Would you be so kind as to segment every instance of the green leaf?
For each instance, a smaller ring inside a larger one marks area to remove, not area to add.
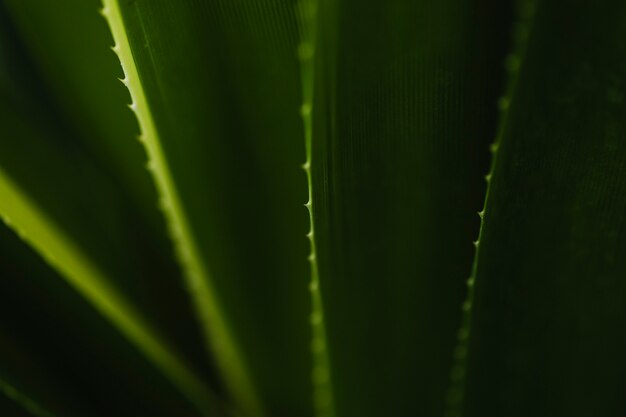
[[[0,379],[8,389],[7,394],[19,401],[36,402],[38,408],[56,416],[103,416],[120,415],[183,416],[190,417],[198,415],[193,408],[188,406],[185,398],[172,392],[172,386],[146,358],[124,339],[123,335],[94,309],[91,305],[9,229],[1,225],[0,230],[0,345]]]
[[[251,416],[310,415],[310,390],[309,333],[306,324],[309,307],[307,287],[309,274],[306,259],[306,181],[300,166],[304,161],[304,142],[299,110],[301,105],[298,63],[296,53],[298,39],[295,2],[290,0],[252,1],[150,1],[106,0],[103,12],[110,24],[132,99],[158,190],[197,311],[226,382],[239,407]]]
[[[169,289],[176,272],[174,265],[156,254],[161,250],[136,210],[126,204],[125,191],[118,186],[112,174],[84,146],[77,133],[64,117],[27,53],[4,6],[0,10],[0,63],[0,125],[3,129],[0,150],[0,217],[53,266],[159,368],[173,383],[202,409],[207,410],[214,401],[206,385],[180,358],[164,333],[168,333],[166,326],[156,326],[149,322],[160,295],[160,288]],[[165,291],[173,302],[180,290]]]
[[[145,166],[145,154],[139,142],[134,140],[137,130],[136,122],[131,112],[122,105],[128,98],[127,89],[114,78],[123,78],[118,61],[113,51],[105,51],[111,44],[111,37],[106,24],[96,12],[101,0],[61,0],[53,2],[34,2],[15,0],[6,0],[7,9],[24,43],[23,48],[27,50],[38,67],[41,75],[59,107],[59,112],[79,134],[79,138],[94,155],[110,168],[116,179],[128,189],[128,198],[141,209],[141,214],[157,225],[161,220],[155,206],[155,190]]]
[[[310,319],[311,331],[312,376],[313,384],[313,408],[316,416],[332,416],[334,412],[333,390],[330,378],[330,365],[328,356],[326,331],[323,302],[319,284],[320,279],[315,236],[316,223],[313,213],[313,180],[311,168],[313,133],[313,121],[312,117],[315,86],[315,57],[317,16],[318,0],[301,0],[297,6],[298,21],[300,28],[300,42],[298,46],[298,53],[300,62],[302,93],[301,115],[303,123],[306,152],[306,161],[303,167],[307,175],[308,199],[306,206],[309,213],[310,229],[307,235],[310,242],[310,251],[309,260],[311,267],[311,280],[309,288],[311,295],[311,304],[312,310]]]
[[[319,416],[440,416],[443,412],[456,333],[461,319],[461,306],[474,250],[472,244],[478,224],[490,140],[496,134],[496,99],[504,72],[502,65],[507,38],[500,36],[510,21],[510,4],[498,1],[340,1],[322,1],[319,7],[315,59],[312,153],[311,157],[313,222],[334,405],[320,410]]]
[[[626,214],[626,54],[626,2],[608,0],[596,2],[577,0],[564,4],[554,0],[539,1],[527,48],[499,138],[499,148],[490,184],[475,271],[475,293],[470,335],[465,416],[556,416],[615,416],[623,414],[626,358],[625,309],[626,272],[624,219]]]

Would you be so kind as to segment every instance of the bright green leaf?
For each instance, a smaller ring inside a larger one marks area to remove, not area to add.
[[[299,112],[301,103],[297,51],[298,36],[295,1],[145,1],[105,0],[103,13],[109,21],[138,119],[154,176],[180,260],[187,273],[187,282],[208,339],[229,388],[239,405],[248,415],[303,416],[310,414],[310,375],[308,313],[308,266],[306,262],[306,182],[300,166],[304,161],[304,141]]]

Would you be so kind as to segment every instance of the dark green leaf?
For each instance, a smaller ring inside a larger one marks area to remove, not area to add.
[[[466,279],[469,274],[484,184],[489,144],[495,134],[496,100],[501,84],[506,37],[501,35],[509,23],[510,4],[500,1],[322,1],[318,13],[312,155],[313,195],[313,218],[335,409],[336,416],[442,416]],[[331,407],[320,415],[333,415]]]
[[[10,230],[1,225],[0,230],[0,391],[19,405],[42,410],[57,417],[110,416],[124,415],[177,416],[193,417],[198,415],[181,396],[173,395],[172,386],[115,328],[98,314],[87,301],[51,269]],[[4,413],[0,407],[0,415],[13,416],[10,412]]]
[[[470,340],[466,416],[621,416],[625,411],[626,351],[626,257],[626,98],[626,4],[622,1],[570,1],[542,0],[538,4],[527,50],[504,123],[487,201],[476,268],[476,290]]]

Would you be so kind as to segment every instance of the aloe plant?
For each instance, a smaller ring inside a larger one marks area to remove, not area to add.
[[[102,416],[119,415],[240,417],[527,416],[620,416],[626,403],[623,324],[626,320],[624,219],[626,204],[626,3],[615,0],[559,2],[555,0],[366,0],[58,0],[54,2],[0,0],[0,262],[0,413],[18,416]]]

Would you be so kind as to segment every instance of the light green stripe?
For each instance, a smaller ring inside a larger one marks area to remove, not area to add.
[[[149,160],[148,167],[155,181],[161,200],[161,206],[168,221],[168,226],[175,245],[178,258],[184,269],[188,287],[193,299],[196,312],[200,319],[207,340],[218,359],[218,363],[229,389],[242,409],[249,415],[259,417],[263,415],[262,407],[239,348],[236,343],[211,285],[210,276],[199,249],[180,198],[161,144],[161,140],[150,109],[133,56],[118,0],[103,0],[104,7],[102,13],[110,25],[115,43],[113,50],[118,54],[126,78],[122,81],[128,88],[133,102],[130,106],[135,113],[142,131],[140,139],[146,149]]]
[[[97,309],[100,313],[111,321],[120,331],[127,338],[144,354],[153,362],[192,400],[203,410],[208,411],[213,396],[205,385],[168,349],[121,294],[108,284],[108,280],[73,241],[50,219],[37,206],[0,168],[0,218],[33,248]]]

